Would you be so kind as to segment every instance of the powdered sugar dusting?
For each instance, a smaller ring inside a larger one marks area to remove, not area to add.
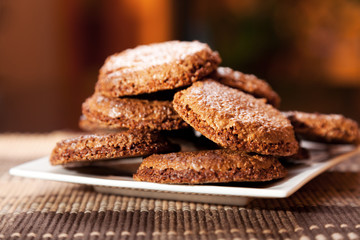
[[[208,120],[215,127],[224,127],[229,128],[239,122],[247,124],[258,124],[259,127],[264,126],[275,128],[281,128],[285,126],[291,126],[288,120],[282,116],[280,112],[262,101],[240,91],[225,86],[212,80],[208,80],[197,84],[188,90],[189,101],[191,101],[192,109],[201,115],[204,115],[203,118]],[[204,108],[208,109],[206,114],[211,116],[205,116],[203,111],[199,109]]]
[[[190,42],[172,41],[152,44],[148,45],[142,45],[137,47],[133,49],[129,49],[117,54],[115,54],[109,57],[102,68],[102,71],[106,72],[119,71],[123,72],[144,69],[154,66],[184,60],[187,56],[192,55],[205,49],[209,49],[208,45],[197,41]]]

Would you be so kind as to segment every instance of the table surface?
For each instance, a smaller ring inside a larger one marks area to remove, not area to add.
[[[50,154],[56,142],[76,134],[67,132],[54,132],[46,134],[0,134],[0,239],[139,239],[304,239],[360,239],[360,156],[339,165],[314,179],[289,198],[283,199],[255,199],[244,207],[205,204],[130,197],[97,193],[89,186],[15,177],[8,175],[9,167]]]

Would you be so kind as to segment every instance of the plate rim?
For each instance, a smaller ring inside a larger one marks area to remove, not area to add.
[[[289,178],[286,178],[275,181],[271,186],[266,188],[227,186],[205,185],[181,185],[167,184],[144,182],[140,182],[128,179],[121,180],[117,175],[115,180],[110,177],[95,176],[90,174],[78,173],[66,173],[72,170],[66,170],[61,166],[51,166],[49,162],[49,156],[46,156],[14,166],[8,172],[14,176],[26,177],[38,179],[97,186],[131,189],[153,192],[167,192],[183,194],[202,195],[208,195],[232,197],[272,198],[285,198],[290,196],[314,178],[324,172],[328,169],[360,153],[360,146],[357,146],[351,151],[332,157],[325,161],[308,165],[308,169],[301,172]],[[39,163],[47,165],[55,170],[60,168],[64,173],[60,173],[37,170],[29,170],[28,167]],[[293,186],[287,187],[281,186],[287,183],[287,181],[294,181],[298,183]],[[230,189],[233,191],[225,191]]]

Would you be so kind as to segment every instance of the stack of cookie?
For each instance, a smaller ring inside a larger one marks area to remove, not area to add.
[[[289,121],[282,113],[262,99],[258,99],[244,92],[224,85],[212,79],[206,79],[195,83],[190,87],[175,94],[173,102],[174,108],[185,121],[204,136],[223,147],[223,149],[209,151],[177,153],[177,154],[154,155],[145,159],[134,176],[135,180],[148,181],[154,181],[164,183],[199,183],[245,181],[266,181],[286,176],[286,170],[280,163],[277,157],[294,155],[298,150],[299,146],[294,134],[294,130]]]
[[[210,74],[217,68],[221,61],[218,53],[211,50],[208,45],[196,41],[190,42],[171,41],[163,43],[140,46],[108,57],[100,70],[98,81],[95,87],[95,93],[82,104],[82,115],[79,122],[80,129],[96,133],[72,139],[68,139],[58,143],[52,153],[50,161],[53,165],[82,166],[90,164],[95,161],[115,159],[127,157],[145,156],[155,153],[174,152],[180,150],[179,146],[168,141],[160,131],[173,131],[190,127],[177,113],[173,108],[171,101],[176,90],[182,87],[188,86]]]
[[[174,92],[170,90],[188,86],[213,72],[221,61],[218,53],[213,51],[205,44],[198,42],[188,42],[172,41],[159,44],[145,45],[110,56],[100,70],[99,78],[95,88],[95,94],[84,102],[82,109],[84,116],[81,123],[82,129],[96,130],[96,126],[112,129],[122,129],[175,130],[189,127],[174,110],[171,102]]]
[[[283,113],[279,111],[280,97],[269,84],[253,75],[249,75],[223,67],[218,67],[221,61],[218,53],[213,51],[205,44],[196,41],[190,42],[171,41],[162,43],[141,46],[110,56],[100,70],[99,78],[95,88],[95,93],[83,103],[82,109],[83,115],[79,123],[82,129],[90,131],[112,131],[112,133],[85,136],[60,142],[53,151],[50,160],[53,165],[105,160],[126,157],[152,155],[144,159],[134,176],[134,180],[162,183],[188,184],[237,182],[248,181],[267,181],[284,177],[288,171],[279,163],[279,158],[300,156],[302,152],[294,132],[305,138],[310,136],[312,140],[331,142],[358,143],[360,138],[358,124],[350,119],[318,114],[313,121],[306,120],[314,115],[296,112]],[[217,144],[219,149],[188,152],[177,152],[179,148],[160,135],[163,130],[172,131],[187,128],[195,129],[208,139]],[[321,122],[313,125],[308,123],[317,122],[316,118],[322,118]]]

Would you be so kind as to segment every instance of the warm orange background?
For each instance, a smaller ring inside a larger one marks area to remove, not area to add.
[[[77,130],[77,122],[81,112],[81,103],[88,96],[92,94],[98,71],[107,56],[111,54],[136,45],[173,39],[186,40],[199,40],[207,43],[214,49],[218,50],[223,59],[223,65],[232,67],[247,73],[252,73],[268,81],[282,97],[282,110],[294,109],[330,113],[341,113],[360,122],[360,2],[352,0],[305,0],[289,1],[233,0],[219,1],[197,0],[124,0],[120,1],[2,0],[0,6],[0,131],[19,131],[38,132],[65,129]]]

